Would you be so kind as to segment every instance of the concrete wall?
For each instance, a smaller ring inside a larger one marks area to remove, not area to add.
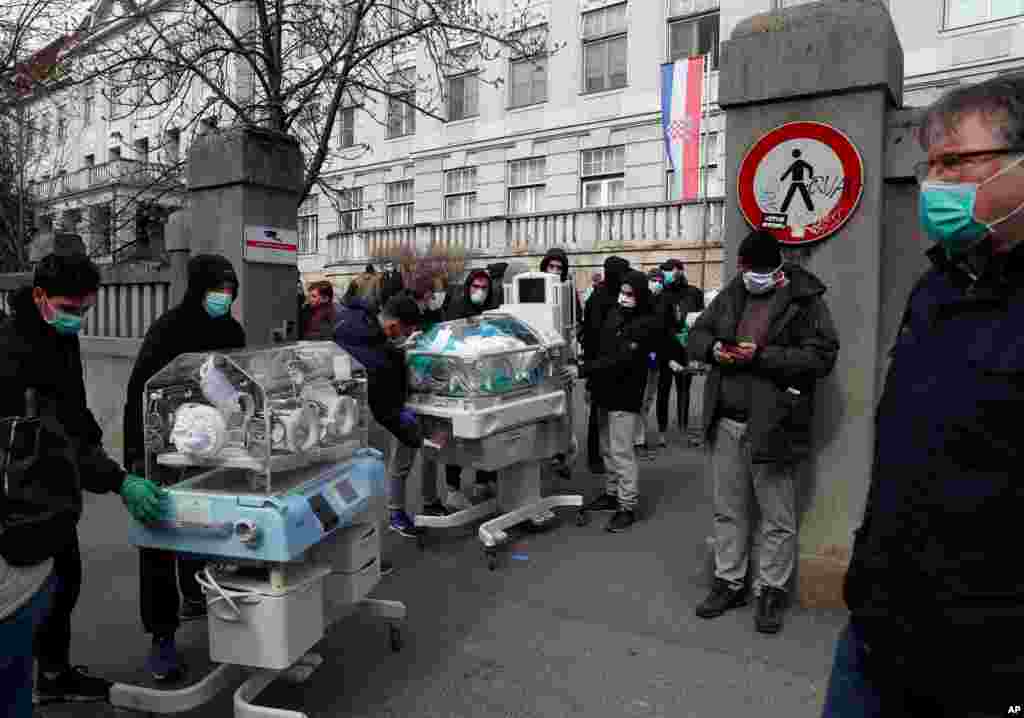
[[[806,604],[840,605],[842,579],[852,543],[852,530],[859,524],[869,481],[874,435],[874,405],[879,392],[879,363],[884,332],[881,319],[897,301],[898,289],[882,294],[886,218],[887,114],[901,101],[903,73],[901,48],[885,6],[876,0],[814,3],[740,21],[723,48],[720,102],[727,113],[727,183],[733,186],[740,159],[756,140],[776,126],[793,121],[816,121],[830,124],[846,134],[859,150],[865,169],[864,189],[858,209],[839,232],[819,244],[786,253],[818,276],[830,288],[826,296],[840,335],[841,350],[834,373],[820,384],[817,399],[815,453],[802,467],[798,581],[799,599]],[[737,245],[751,229],[740,213],[735,194],[727,196],[724,272],[732,275]],[[895,192],[892,199],[893,229],[900,227],[908,194]],[[899,272],[904,265],[898,263],[889,269]]]

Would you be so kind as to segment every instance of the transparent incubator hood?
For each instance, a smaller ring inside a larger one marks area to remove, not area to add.
[[[300,342],[267,348],[180,355],[146,383],[143,399],[143,410],[147,477],[162,485],[209,492],[244,494],[280,494],[292,491],[317,474],[319,464],[348,460],[356,450],[367,446],[368,424],[365,370],[333,342]]]
[[[407,361],[411,391],[441,397],[476,399],[524,393],[554,384],[561,371],[565,356],[565,342],[558,333],[538,331],[514,316],[498,313],[489,313],[481,316],[439,324],[413,339],[407,347]]]

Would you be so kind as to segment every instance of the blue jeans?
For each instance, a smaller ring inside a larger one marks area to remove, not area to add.
[[[874,657],[854,625],[848,624],[840,634],[836,645],[834,661],[821,718],[876,718],[882,716],[897,716],[952,718],[991,718],[1008,715],[1010,707],[1022,701],[1015,696],[1024,694],[1024,677],[1018,672],[997,680],[986,674],[984,653],[979,655],[975,668],[981,667],[982,674],[968,674],[963,657],[957,657],[955,644],[948,646],[948,661],[939,656],[939,663],[946,662],[951,669],[943,674],[913,673]],[[943,653],[947,650],[939,647],[936,652]]]
[[[35,632],[49,612],[57,578],[52,574],[36,594],[16,612],[0,623],[0,708],[3,718],[31,718],[33,711],[33,641]]]
[[[834,661],[828,685],[822,718],[874,718],[881,715],[881,698],[880,691],[867,674],[865,646],[852,625],[848,623],[838,638],[835,650]]]

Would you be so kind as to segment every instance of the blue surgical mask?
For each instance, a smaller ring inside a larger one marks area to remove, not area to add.
[[[663,271],[664,282],[666,286],[670,284],[674,281],[674,271]]]
[[[922,182],[920,190],[919,219],[922,227],[931,239],[943,247],[949,257],[961,256],[994,230],[996,226],[1010,218],[1024,207],[1024,203],[1002,218],[987,223],[977,219],[974,215],[978,192],[980,188],[1022,162],[1023,158],[1010,164],[981,183],[929,181]]]
[[[55,313],[53,318],[46,321],[55,329],[58,334],[65,336],[72,336],[76,335],[80,332],[83,322],[83,318],[79,316],[55,309]]]
[[[228,314],[231,308],[233,302],[233,298],[231,294],[219,292],[211,292],[206,295],[205,304],[205,308],[208,314],[212,318],[219,318]]]

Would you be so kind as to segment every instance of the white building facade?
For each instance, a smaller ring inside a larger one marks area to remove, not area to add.
[[[797,4],[802,0],[479,0],[480,9],[511,13],[527,4],[538,28],[547,30],[554,53],[529,61],[506,56],[483,68],[444,79],[439,120],[416,112],[400,102],[374,117],[355,108],[342,111],[334,140],[339,150],[364,144],[369,148],[356,159],[332,162],[322,172],[341,193],[328,197],[316,188],[299,209],[299,269],[307,279],[347,277],[404,244],[419,248],[448,246],[473,254],[501,257],[539,255],[556,244],[581,257],[580,266],[597,266],[600,254],[639,246],[652,252],[636,258],[642,264],[659,254],[702,264],[696,280],[713,289],[720,273],[706,269],[717,261],[727,187],[724,148],[725,117],[717,105],[719,46],[743,17]],[[120,117],[108,107],[110,93],[134,91],[114,77],[102,83],[75,87],[71,96],[46,97],[31,111],[45,131],[49,159],[34,169],[40,231],[77,230],[92,247],[112,248],[159,229],[166,215],[181,205],[182,179],[169,170],[186,157],[189,139],[178,132],[173,116]],[[1024,66],[1024,0],[888,0],[888,6],[905,54],[905,104],[922,107],[958,83],[976,82]],[[705,55],[699,201],[682,205],[668,201],[670,180],[660,124],[660,65],[695,55]],[[414,50],[396,58],[394,70],[414,74],[425,59]],[[120,202],[139,202],[140,212],[112,226]],[[481,80],[503,78],[497,86]]]

